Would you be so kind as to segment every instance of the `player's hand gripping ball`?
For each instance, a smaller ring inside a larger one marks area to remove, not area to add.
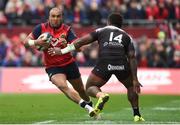
[[[52,35],[48,32],[44,32],[46,33],[43,33],[37,38],[40,39],[45,43],[43,44],[40,46],[41,45],[35,47],[40,51],[43,51],[48,49],[52,40]]]

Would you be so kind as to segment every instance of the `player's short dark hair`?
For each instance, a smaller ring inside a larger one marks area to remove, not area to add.
[[[108,20],[110,24],[116,26],[120,28],[122,25],[123,21],[123,17],[118,13],[112,13],[108,16]]]

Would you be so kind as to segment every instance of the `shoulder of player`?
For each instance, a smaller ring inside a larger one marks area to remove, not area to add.
[[[49,23],[47,22],[43,23],[41,23],[36,25],[35,27],[42,27],[40,28],[44,27],[48,27]]]
[[[44,29],[48,27],[48,23],[39,23],[41,24],[37,24],[34,28],[34,30],[38,30],[42,31]]]
[[[63,23],[62,25],[63,29],[68,30],[72,27],[68,25]]]
[[[124,31],[124,30],[117,27],[115,26],[110,25],[100,28],[96,29],[96,32],[107,30],[109,29],[114,30],[118,30],[126,34],[129,34]]]
[[[39,24],[35,25],[34,29],[39,29],[40,28],[41,29],[42,28],[42,24]]]

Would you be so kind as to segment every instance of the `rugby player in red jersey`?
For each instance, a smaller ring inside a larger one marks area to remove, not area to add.
[[[140,93],[140,87],[143,87],[142,86],[138,80],[137,73],[137,67],[135,55],[135,51],[132,39],[128,33],[121,29],[123,19],[121,15],[117,13],[113,13],[108,16],[107,26],[98,29],[89,34],[85,35],[63,49],[57,48],[50,48],[48,49],[48,53],[53,56],[56,55],[61,55],[79,48],[84,45],[86,45],[95,41],[98,41],[99,47],[99,54],[96,65],[92,71],[87,81],[86,87],[87,91],[87,92],[90,96],[98,98],[98,101],[95,107],[95,111],[98,113],[103,109],[104,105],[109,99],[109,95],[106,93],[102,92],[100,88],[107,83],[107,82],[113,74],[117,77],[117,78],[127,89],[127,91],[128,99],[132,107],[133,111],[134,121],[137,122],[141,121],[145,121],[143,117],[141,115],[139,111],[139,98],[138,93]]]
[[[92,102],[89,97],[86,93],[82,81],[79,70],[75,61],[75,60],[71,54],[72,53],[68,53],[64,55],[58,55],[52,56],[48,54],[47,50],[43,50],[44,58],[44,64],[46,68],[47,69],[45,69],[49,77],[50,81],[54,84],[71,100],[78,104],[82,107],[88,110],[89,114],[91,117],[95,115],[93,111],[94,111],[92,107]],[[45,40],[37,38],[44,32],[49,32],[52,36],[53,37],[51,42],[50,43],[50,47],[56,47],[63,48],[68,44],[72,43],[72,42],[78,38],[76,36],[70,27],[63,23],[63,11],[58,8],[52,8],[49,13],[49,19],[46,23],[42,23],[36,26],[33,30],[24,41],[24,45],[27,47],[44,46],[48,46],[48,45]],[[68,87],[67,80],[70,82],[74,89]]]

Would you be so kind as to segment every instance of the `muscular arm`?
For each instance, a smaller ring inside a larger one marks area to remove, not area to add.
[[[138,80],[137,77],[137,63],[135,55],[135,50],[133,45],[132,42],[129,46],[128,51],[129,49],[128,54],[128,58],[130,63],[130,67],[133,78],[133,80]]]
[[[53,55],[57,55],[58,54],[59,55],[68,53],[75,50],[80,50],[78,49],[84,45],[86,45],[90,43],[94,42],[93,36],[90,34],[88,34],[76,40],[72,43],[67,46],[67,47],[63,49],[55,48],[50,48],[48,51],[49,54],[53,56]]]
[[[73,43],[75,48],[78,49],[84,45],[86,45],[90,43],[94,42],[94,41],[91,35],[89,34],[86,35],[78,39]]]
[[[34,40],[32,33],[30,33],[23,42],[25,47],[30,47],[31,45],[29,43],[30,40]],[[33,45],[32,44],[32,46],[33,46]]]
[[[86,45],[93,42],[97,40],[98,33],[95,31],[82,37],[76,40],[72,43],[67,45],[68,46],[63,49],[57,48],[50,48],[48,49],[48,53],[52,56],[56,55],[60,55],[68,53],[75,50],[79,50],[81,46],[82,47],[84,45]]]
[[[137,63],[135,55],[135,50],[133,44],[134,43],[130,43],[129,47],[128,48],[128,58],[130,63],[130,67],[133,79],[132,83],[133,81],[133,88],[136,93],[140,93],[141,89],[139,88],[143,86],[139,83],[137,75]]]
[[[36,26],[33,30],[27,37],[23,42],[25,47],[33,47],[37,45],[43,45],[46,44],[44,45],[48,44],[43,41],[45,40],[37,39],[41,34],[41,25],[40,24]]]
[[[34,39],[33,35],[32,34],[31,32],[23,42],[25,47],[29,47],[42,46],[48,46],[48,44],[45,39]]]

